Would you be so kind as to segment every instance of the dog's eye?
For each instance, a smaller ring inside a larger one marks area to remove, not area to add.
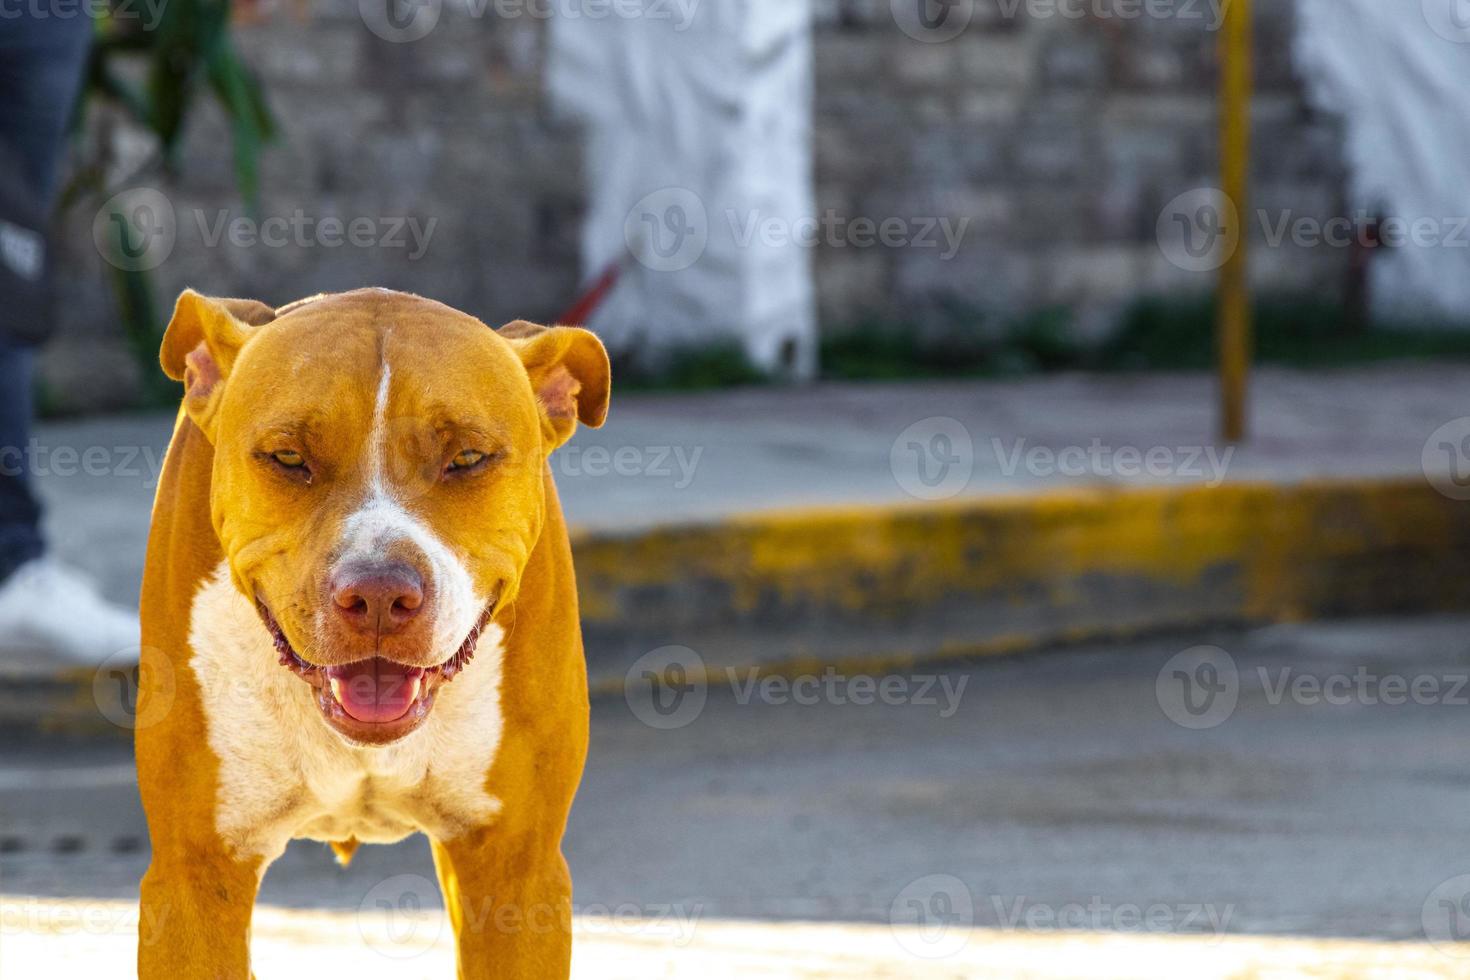
[[[273,451],[261,451],[256,454],[256,458],[282,476],[302,484],[310,484],[313,480],[313,473],[307,465],[303,454],[297,450],[284,449]]]
[[[485,453],[473,450],[464,450],[452,458],[447,468],[451,472],[472,470],[487,458]]]

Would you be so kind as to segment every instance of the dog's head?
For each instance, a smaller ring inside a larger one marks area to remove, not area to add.
[[[210,514],[236,587],[257,606],[285,667],[311,685],[326,722],[352,742],[391,743],[418,727],[431,711],[436,690],[471,662],[480,633],[495,612],[512,602],[544,521],[546,456],[569,438],[578,423],[601,426],[609,400],[609,362],[602,344],[587,330],[515,322],[495,332],[466,314],[414,295],[376,289],[316,297],[275,311],[254,301],[208,299],[188,290],[179,298],[160,356],[168,376],[185,383],[184,410],[214,447]]]

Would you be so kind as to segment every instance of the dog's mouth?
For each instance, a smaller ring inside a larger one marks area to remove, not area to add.
[[[318,705],[327,723],[350,741],[377,746],[396,741],[419,727],[428,717],[440,686],[453,680],[473,660],[480,637],[490,619],[494,606],[488,606],[456,652],[442,663],[429,667],[407,665],[379,656],[339,665],[324,666],[309,663],[296,652],[265,603],[257,602],[257,608],[279,654],[279,663],[313,687]]]

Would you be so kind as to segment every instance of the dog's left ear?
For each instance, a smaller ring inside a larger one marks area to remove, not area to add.
[[[543,425],[551,450],[560,447],[572,436],[578,422],[597,429],[606,420],[610,397],[611,370],[608,355],[601,341],[588,330],[571,327],[544,327],[524,321],[514,321],[497,332],[511,342],[526,370],[541,408]]]
[[[254,300],[210,299],[187,288],[179,297],[160,350],[160,363],[168,377],[185,383],[184,408],[210,441],[214,440],[214,417],[219,405],[225,381],[250,329],[275,319],[275,311]]]

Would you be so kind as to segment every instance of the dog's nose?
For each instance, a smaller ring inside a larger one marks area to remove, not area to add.
[[[424,599],[422,577],[411,567],[402,563],[350,567],[333,574],[330,587],[333,602],[339,615],[356,630],[384,635],[393,633],[401,629],[417,616],[422,607]]]

